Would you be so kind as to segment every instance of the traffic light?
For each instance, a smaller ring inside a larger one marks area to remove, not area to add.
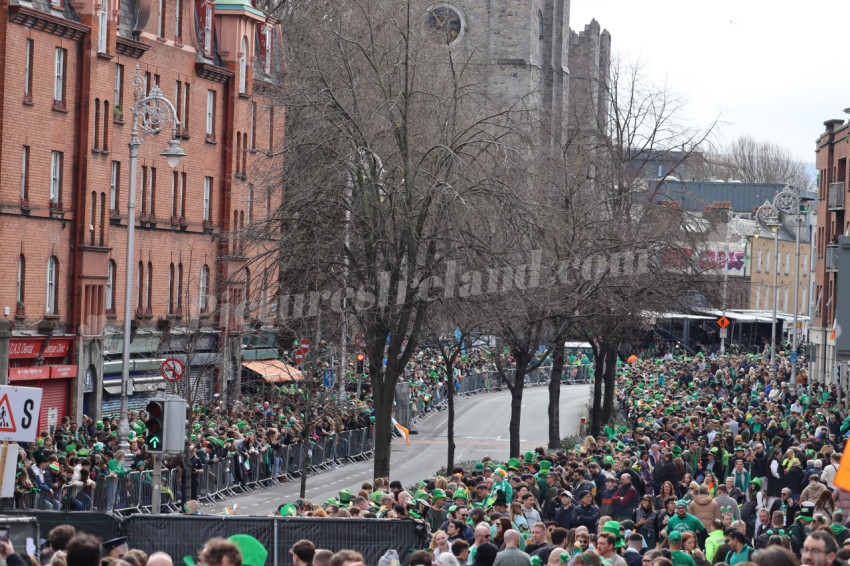
[[[145,421],[146,433],[144,442],[148,452],[153,453],[161,454],[164,450],[165,418],[165,405],[166,401],[163,399],[151,399],[146,406],[147,420]]]
[[[364,368],[365,354],[361,352],[359,353],[358,353],[356,357],[357,363],[357,373],[359,374],[363,374],[364,372]]]
[[[163,449],[166,453],[173,454],[183,452],[187,438],[186,432],[187,420],[187,402],[183,399],[177,396],[167,396],[165,403],[165,416],[163,442]]]

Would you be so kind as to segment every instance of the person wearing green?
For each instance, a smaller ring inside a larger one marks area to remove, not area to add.
[[[706,539],[705,546],[705,556],[709,563],[713,563],[713,559],[719,547],[725,543],[725,535],[722,521],[719,519],[713,519],[713,529]]]
[[[749,562],[754,551],[754,549],[747,544],[745,535],[739,531],[734,529],[730,529],[726,532],[729,539],[729,545],[731,549],[727,554],[724,561],[731,566],[745,562]]]
[[[671,556],[673,566],[696,566],[694,559],[686,552],[682,548],[682,532],[675,530],[669,533],[668,541],[670,546]]]
[[[700,520],[695,516],[687,512],[688,510],[688,503],[684,500],[679,500],[676,504],[676,515],[672,517],[668,520],[667,527],[668,535],[674,531],[682,532],[691,531],[697,534],[703,533],[707,530]]]

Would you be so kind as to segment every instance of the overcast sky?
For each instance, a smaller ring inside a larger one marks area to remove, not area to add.
[[[690,0],[571,0],[571,29],[579,32],[593,17],[612,34],[612,53],[643,61],[653,83],[668,86],[687,99],[689,120],[696,125],[707,125],[718,115],[726,124],[722,126],[723,138],[728,139],[746,134],[787,147],[799,161],[814,162],[815,139],[823,130],[823,121],[833,118],[849,119],[842,111],[850,105],[850,35],[845,32],[850,19],[850,0],[810,0],[806,2],[751,0],[716,0],[712,2],[697,2]]]

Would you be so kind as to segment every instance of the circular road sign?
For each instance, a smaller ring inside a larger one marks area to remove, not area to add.
[[[173,358],[164,361],[161,365],[161,376],[168,381],[174,382],[182,378],[185,370],[184,364],[180,360]]]

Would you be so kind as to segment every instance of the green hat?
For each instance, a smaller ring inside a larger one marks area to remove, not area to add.
[[[533,463],[534,452],[530,451],[526,451],[524,455],[524,463],[529,464]]]
[[[467,500],[469,499],[467,490],[460,487],[455,491],[454,495],[454,499],[458,499]]]
[[[371,499],[376,502],[380,502],[385,493],[379,490],[374,492],[371,495]]]
[[[339,499],[340,503],[347,506],[352,502],[353,496],[352,492],[348,489],[344,489],[339,492]]]
[[[512,459],[509,459],[506,466],[508,470],[511,470],[518,471],[520,466],[520,462],[519,460],[515,458],[510,458]]]
[[[668,541],[672,543],[681,543],[682,541],[682,534],[681,532],[677,530],[672,530],[668,535]]]
[[[336,498],[331,497],[324,502],[325,507],[332,505],[339,505],[340,501]]]
[[[291,504],[288,504],[281,507],[280,512],[280,516],[288,516],[297,517],[297,507]]]
[[[548,473],[550,469],[552,464],[549,460],[543,460],[539,462],[540,468],[540,473]]]
[[[50,469],[57,472],[60,471],[60,466],[56,463],[51,463],[49,466]]]
[[[755,478],[751,480],[750,483],[751,484],[757,485],[760,490],[762,487],[762,483],[760,478]]]
[[[268,553],[263,544],[250,535],[238,534],[227,538],[237,545],[242,555],[242,562],[243,566],[265,566]]]
[[[247,427],[247,425],[246,421],[242,420],[238,420],[237,423],[236,423],[239,430],[242,430]]]
[[[682,451],[682,448],[679,446],[677,445],[672,448],[672,452],[674,456],[678,456],[681,455]]]
[[[484,470],[484,464],[480,462],[477,462],[474,467],[474,471],[478,473],[482,473]]]
[[[797,514],[796,517],[807,521],[813,521],[813,512],[814,508],[810,506],[803,506]]]
[[[425,491],[421,489],[420,489],[415,492],[415,493],[413,497],[414,501],[418,500],[422,499],[420,500],[430,501],[430,495]]]
[[[681,499],[676,502],[676,507],[683,507],[688,508],[688,502],[683,499]]]
[[[602,528],[602,532],[607,532],[614,535],[616,537],[615,548],[621,548],[625,546],[621,535],[620,528],[620,523],[616,521],[608,521]]]
[[[102,430],[104,429],[104,425],[103,421],[97,421],[95,425],[96,430]]]
[[[447,498],[447,496],[444,490],[438,488],[433,490],[432,495],[432,501],[436,501],[438,499],[443,498]]]
[[[80,457],[88,456],[89,454],[89,450],[85,449],[81,449],[77,451],[77,455]]]

